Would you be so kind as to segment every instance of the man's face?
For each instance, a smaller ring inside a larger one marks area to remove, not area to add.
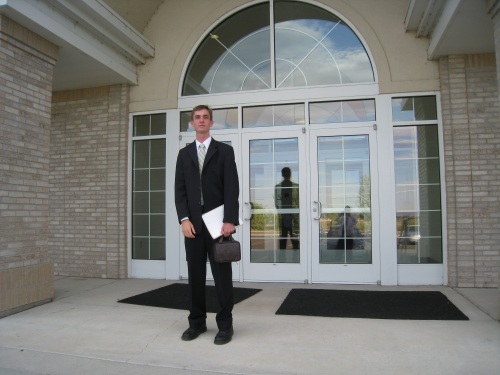
[[[210,115],[208,110],[207,109],[203,109],[198,111],[194,112],[192,121],[191,122],[194,129],[197,134],[209,134],[211,128],[214,122],[210,120]]]

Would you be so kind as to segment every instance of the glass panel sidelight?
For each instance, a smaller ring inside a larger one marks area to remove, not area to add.
[[[165,171],[166,147],[165,138],[160,139],[146,139],[134,140],[132,146],[132,259],[151,260],[165,260],[165,182],[166,178]],[[161,134],[165,134],[165,124],[166,118],[164,114],[140,115],[134,117],[133,126],[133,136],[149,136]]]
[[[439,152],[438,145],[438,130],[437,125],[421,125],[419,126],[403,126],[394,128],[394,141],[396,188],[396,208],[398,259],[399,264],[443,263],[442,238],[441,194]]]
[[[250,141],[250,155],[249,178],[250,200],[252,208],[252,214],[250,224],[250,263],[300,263],[300,225],[299,183],[294,182],[299,180],[299,161],[298,138],[287,138],[285,139],[263,139]]]
[[[372,230],[371,189],[369,135],[350,135],[348,136],[336,136],[318,137],[318,153],[317,157],[318,169],[318,195],[321,206],[319,259],[321,264],[372,264],[372,247],[371,234]]]

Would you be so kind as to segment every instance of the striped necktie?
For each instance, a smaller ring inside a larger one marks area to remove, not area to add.
[[[199,147],[198,157],[200,174],[201,175],[206,154],[206,148],[204,144],[202,142]]]
[[[199,163],[200,179],[200,188],[201,186],[201,176],[204,162],[206,154],[206,148],[204,144],[202,142],[199,147],[198,158]],[[200,202],[203,207],[204,204],[202,187],[201,190],[201,197]]]

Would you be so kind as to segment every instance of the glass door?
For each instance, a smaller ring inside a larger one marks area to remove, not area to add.
[[[375,130],[372,124],[365,127],[312,130],[310,140],[310,157],[312,233],[312,282],[362,283],[377,283],[380,279],[380,260],[378,243],[377,173],[376,166],[377,154]]]
[[[305,161],[305,136],[300,127],[292,130],[250,132],[242,136],[243,164],[243,212],[244,220],[243,229],[244,249],[243,253],[244,279],[248,281],[275,281],[304,282],[307,278],[307,218],[300,209],[306,195],[305,180],[306,176]]]
[[[219,134],[213,131],[212,137],[218,141],[230,145],[234,148],[239,179],[240,181],[240,193],[241,191],[242,175],[238,156],[240,152],[237,134]],[[187,264],[185,255],[184,238],[179,225],[180,247],[181,254],[179,267],[180,271],[180,277],[187,280],[188,276]],[[185,147],[186,145],[195,141],[195,133],[187,135],[182,135],[179,144],[179,149]],[[240,281],[241,269],[241,262],[232,262],[233,280],[237,280]],[[241,242],[241,226],[236,228],[236,232],[233,236],[234,239]],[[207,280],[213,280],[210,264],[207,258]],[[241,210],[241,199],[239,199],[240,203],[240,212]]]

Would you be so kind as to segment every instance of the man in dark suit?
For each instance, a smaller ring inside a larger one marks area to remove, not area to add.
[[[225,344],[232,340],[233,333],[233,324],[232,311],[234,303],[233,298],[232,272],[231,263],[216,263],[213,256],[213,246],[214,242],[202,219],[202,214],[224,204],[224,215],[221,235],[227,237],[235,231],[235,227],[239,222],[239,183],[233,148],[212,138],[209,131],[213,124],[212,111],[208,106],[200,105],[192,109],[191,123],[196,133],[196,140],[179,151],[176,165],[175,182],[175,200],[177,213],[185,240],[186,258],[188,266],[189,290],[189,327],[182,335],[182,340],[191,341],[207,330],[205,292],[207,255],[210,262],[219,304],[216,320],[219,331],[215,338],[214,344]]]

